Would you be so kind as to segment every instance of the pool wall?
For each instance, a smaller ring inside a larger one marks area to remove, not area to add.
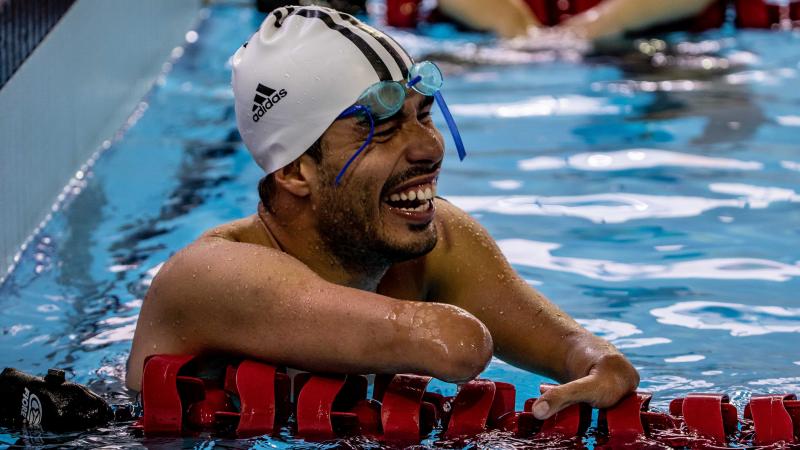
[[[78,0],[68,11],[0,90],[0,223],[0,283],[4,279],[27,240],[57,204],[70,179],[82,177],[81,168],[98,150],[109,146],[115,135],[126,124],[170,57],[172,49],[181,45],[198,16],[202,0],[144,0],[128,1]]]

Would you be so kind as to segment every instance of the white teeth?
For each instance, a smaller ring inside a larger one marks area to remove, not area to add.
[[[431,202],[427,201],[422,204],[418,206],[415,208],[409,208],[403,207],[397,208],[403,211],[412,212],[416,211],[417,212],[423,212],[429,210],[431,207]]]
[[[424,201],[433,199],[436,195],[436,184],[431,184],[424,188],[420,187],[406,192],[396,193],[389,196],[385,200],[394,202],[401,201]]]

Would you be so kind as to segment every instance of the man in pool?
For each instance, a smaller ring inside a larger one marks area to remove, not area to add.
[[[537,292],[512,269],[489,234],[474,219],[435,194],[444,153],[443,138],[430,119],[434,101],[442,108],[462,158],[464,150],[439,89],[443,78],[433,62],[414,62],[393,39],[345,14],[318,7],[288,7],[275,10],[232,58],[237,123],[246,146],[267,175],[260,181],[258,214],[211,229],[167,261],[154,279],[141,309],[129,362],[127,385],[139,391],[144,360],[151,354],[236,355],[309,371],[349,373],[423,373],[449,382],[464,382],[479,375],[494,354],[515,365],[567,383],[542,395],[533,412],[542,419],[573,403],[582,402],[606,408],[637,387],[637,371],[613,345],[589,333]]]

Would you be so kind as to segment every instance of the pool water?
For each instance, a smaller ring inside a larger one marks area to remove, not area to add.
[[[698,36],[672,35],[665,40],[639,40],[616,45],[603,56],[581,56],[573,49],[504,49],[484,39],[434,27],[423,34],[394,33],[415,56],[436,58],[446,72],[445,94],[459,125],[470,156],[459,164],[450,140],[439,193],[480,219],[524,278],[592,331],[615,343],[642,373],[642,389],[655,393],[654,406],[664,408],[669,400],[692,391],[724,391],[741,410],[751,393],[800,392],[800,207],[800,92],[797,88],[800,37],[797,33],[721,30]],[[262,174],[240,142],[235,126],[228,58],[259,24],[262,17],[245,7],[222,3],[204,11],[196,32],[187,34],[188,44],[175,50],[153,92],[142,101],[125,130],[79,172],[66,189],[49,220],[23,251],[16,268],[0,287],[0,364],[40,374],[50,367],[66,368],[71,377],[120,404],[130,400],[124,386],[125,363],[142,299],[159,264],[210,227],[254,213],[258,199],[255,185]],[[22,434],[0,429],[0,444],[99,446],[294,447],[305,443],[286,437],[233,442],[208,438],[156,441],[135,437],[122,425],[75,435]],[[520,409],[544,379],[494,359],[483,376],[516,384]],[[468,445],[482,447],[502,445],[485,436]],[[353,441],[327,445],[372,446],[376,443]],[[434,388],[448,394],[455,387],[438,382]],[[435,121],[444,130],[444,119],[436,112]]]

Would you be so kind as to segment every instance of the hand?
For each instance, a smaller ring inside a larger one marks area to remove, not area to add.
[[[543,420],[552,416],[559,411],[571,405],[578,403],[587,403],[596,408],[606,408],[614,405],[623,397],[636,389],[639,383],[639,376],[637,372],[627,359],[620,354],[610,354],[602,357],[591,367],[586,376],[565,384],[550,389],[539,398],[533,405],[533,412],[537,419]]]

